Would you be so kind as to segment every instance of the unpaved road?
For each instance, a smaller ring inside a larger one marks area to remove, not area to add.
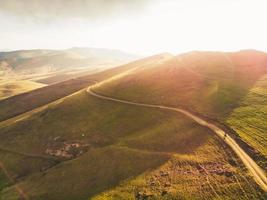
[[[100,82],[87,88],[87,92],[91,95],[101,99],[128,104],[136,106],[155,108],[161,109],[178,112],[183,114],[192,119],[201,125],[207,127],[217,134],[221,139],[227,143],[242,161],[255,180],[262,189],[267,192],[267,178],[265,173],[249,155],[240,147],[230,135],[226,134],[226,132],[215,125],[202,119],[199,117],[185,110],[179,108],[163,106],[159,105],[147,104],[129,101],[114,98],[105,96],[95,93],[92,89],[97,86],[101,85],[102,83]]]

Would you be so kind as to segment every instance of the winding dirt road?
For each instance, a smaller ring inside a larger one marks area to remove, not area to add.
[[[91,95],[101,99],[117,102],[136,106],[155,108],[178,112],[183,114],[197,122],[199,124],[207,127],[217,134],[221,139],[227,143],[242,161],[255,180],[262,189],[267,192],[267,178],[265,173],[249,155],[236,143],[234,139],[223,130],[211,123],[206,121],[195,115],[185,110],[178,108],[163,106],[159,105],[147,104],[129,101],[114,98],[105,96],[98,94],[91,90],[95,87],[97,87],[102,84],[104,82],[100,82],[87,88],[87,92]]]

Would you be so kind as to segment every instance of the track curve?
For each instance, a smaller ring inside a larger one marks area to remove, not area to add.
[[[220,137],[223,141],[229,145],[229,146],[236,154],[241,160],[253,177],[254,179],[261,188],[266,192],[267,192],[267,178],[265,173],[257,163],[238,145],[234,139],[223,130],[214,124],[206,121],[195,115],[183,109],[179,108],[165,106],[161,105],[157,105],[141,103],[135,102],[119,99],[114,98],[98,94],[92,90],[93,88],[98,86],[102,84],[101,82],[88,87],[86,91],[87,91],[87,93],[95,97],[102,99],[126,104],[136,106],[155,108],[166,110],[173,111],[181,113],[197,122],[197,123],[210,129]]]

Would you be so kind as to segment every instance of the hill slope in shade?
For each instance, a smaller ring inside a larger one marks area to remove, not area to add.
[[[182,107],[223,123],[227,123],[232,128],[250,145],[266,157],[267,142],[266,131],[267,119],[266,108],[265,78],[267,71],[267,54],[255,51],[241,51],[243,52],[231,53],[209,52],[194,52],[177,56],[169,60],[162,64],[156,65],[150,68],[138,68],[130,74],[107,84],[102,85],[95,90],[104,95],[110,96],[133,101],[172,106]]]

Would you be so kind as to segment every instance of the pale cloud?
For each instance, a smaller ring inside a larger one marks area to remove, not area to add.
[[[107,18],[113,16],[130,13],[134,13],[138,12],[144,8],[152,0],[0,0],[0,12],[9,14],[20,17],[34,18],[41,19],[68,18],[81,18],[94,19],[103,17]]]
[[[0,0],[0,40],[1,48],[15,49],[46,48],[68,48],[74,46],[80,46],[112,48],[143,54],[150,54],[168,51],[174,53],[178,53],[193,50],[203,50],[234,51],[242,49],[251,48],[267,51],[267,45],[266,41],[267,29],[266,25],[267,14],[266,10],[267,4],[266,0],[145,0],[49,0]]]

